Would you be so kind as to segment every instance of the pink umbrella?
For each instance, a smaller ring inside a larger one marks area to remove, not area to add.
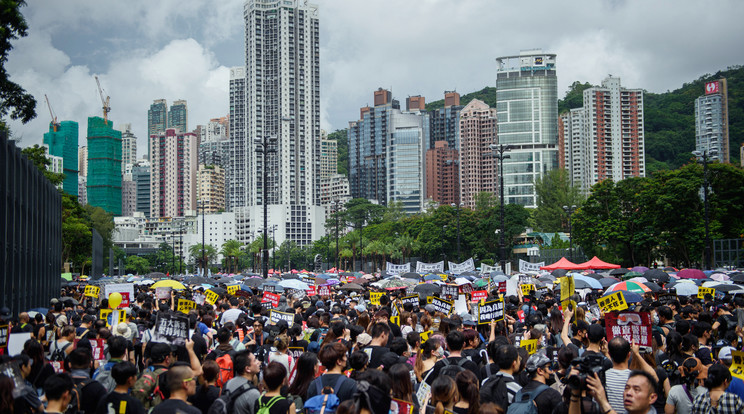
[[[642,273],[643,273],[648,270],[649,270],[649,268],[642,266],[636,266],[632,268],[631,271],[636,271]]]
[[[727,275],[722,273],[716,273],[712,275],[709,277],[713,280],[722,282],[731,280],[729,279],[731,278]]]
[[[677,275],[678,278],[687,279],[705,279],[706,275],[701,270],[697,269],[683,269],[678,272]]]

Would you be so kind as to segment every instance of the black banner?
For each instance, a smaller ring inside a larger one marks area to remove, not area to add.
[[[189,319],[187,315],[181,314],[159,312],[155,324],[155,331],[152,339],[154,342],[171,343],[177,345],[184,345],[189,334]]]
[[[499,299],[497,300],[490,301],[478,306],[478,324],[485,324],[489,323],[493,320],[500,321],[504,319],[504,304],[503,300]]]
[[[446,315],[450,314],[454,306],[454,302],[448,301],[438,298],[434,297],[430,303],[435,307],[436,311],[444,313]]]

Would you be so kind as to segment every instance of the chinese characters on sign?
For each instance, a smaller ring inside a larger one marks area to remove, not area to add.
[[[370,292],[370,303],[374,305],[380,305],[380,298],[386,293],[382,292]]]
[[[628,309],[628,305],[621,291],[616,292],[611,294],[597,299],[597,303],[603,312],[620,311]]]
[[[478,324],[485,324],[489,323],[493,320],[500,321],[504,319],[504,304],[503,300],[500,299],[491,301],[478,305]]]
[[[622,336],[632,344],[633,343],[643,346],[651,347],[651,337],[652,339],[650,314],[647,312],[609,312],[605,316],[607,340],[609,341],[616,336]]]
[[[451,312],[453,307],[453,302],[434,297],[431,302],[431,303],[435,308],[437,312],[441,312],[448,316]]]
[[[294,314],[290,313],[280,312],[272,309],[270,312],[270,321],[275,324],[282,320],[285,320],[290,325],[294,323]]]
[[[91,285],[87,285],[84,290],[84,296],[90,297],[97,298],[99,297],[100,289],[99,287]]]
[[[162,312],[158,314],[155,325],[155,331],[153,337],[153,341],[156,342],[171,343],[177,345],[184,345],[188,336],[189,331],[188,324],[188,316],[180,314],[170,314]]]

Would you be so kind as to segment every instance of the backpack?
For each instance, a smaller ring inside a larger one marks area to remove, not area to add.
[[[80,406],[82,398],[83,389],[94,380],[87,378],[82,381],[75,383],[73,388],[71,392],[71,399],[66,412],[65,410],[65,414],[75,414],[82,413],[81,406]]]
[[[94,379],[103,385],[107,392],[113,391],[116,386],[116,382],[111,375],[111,369],[115,363],[109,362],[104,365],[100,367],[95,376]]]
[[[219,387],[223,387],[228,381],[234,377],[234,373],[233,360],[229,353],[226,352],[220,356],[218,356],[215,360],[220,369],[219,374],[216,380],[216,385]]]
[[[235,403],[240,396],[251,389],[255,388],[252,383],[248,381],[240,387],[232,391],[224,391],[221,396],[214,401],[207,412],[209,414],[232,414],[234,411],[234,407]]]
[[[486,380],[481,387],[480,392],[480,403],[493,402],[505,409],[509,406],[507,384],[511,382],[516,382],[514,379],[506,377],[498,373],[494,376],[486,379]]]
[[[514,400],[508,407],[507,414],[538,414],[536,403],[534,401],[537,396],[549,388],[546,384],[542,384],[535,389],[527,392],[520,391],[515,395]]]
[[[67,358],[66,350],[68,347],[72,345],[72,343],[68,343],[66,344],[61,348],[58,347],[55,341],[55,349],[50,356],[49,360],[53,362],[64,362]]]
[[[446,358],[442,360],[445,366],[441,368],[438,375],[444,375],[449,376],[454,379],[458,373],[465,371],[464,364],[469,360],[463,356],[456,364],[453,364],[450,358]]]
[[[155,369],[152,366],[144,371],[133,387],[132,393],[143,405],[146,410],[148,410],[161,402],[165,399],[163,394],[159,386],[161,374],[167,373],[167,368],[162,367]]]
[[[336,393],[340,388],[343,382],[347,378],[342,374],[332,388],[328,387],[322,387],[322,376],[316,379],[315,383],[316,391],[316,395],[306,401],[303,406],[305,414],[334,414],[341,402]]]
[[[259,403],[259,407],[255,414],[270,414],[270,411],[273,405],[278,401],[284,399],[281,395],[279,396],[275,396],[269,400],[267,404],[264,405],[264,404],[260,402],[261,401],[261,397],[259,397]]]

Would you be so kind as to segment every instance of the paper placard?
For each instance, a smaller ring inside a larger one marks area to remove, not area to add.
[[[277,285],[273,284],[265,284],[261,286],[264,292],[266,292],[275,293],[277,290]]]
[[[463,294],[459,295],[455,301],[454,306],[454,313],[458,314],[458,315],[469,312],[468,311],[467,304],[467,300],[466,295]]]
[[[419,306],[419,302],[420,300],[418,294],[414,294],[416,295],[406,296],[401,299],[401,306],[405,305],[406,303],[410,303],[411,305],[415,307]]]
[[[730,368],[731,375],[744,380],[744,351],[732,351],[732,364]]]
[[[444,263],[445,262],[441,261],[436,263],[431,263],[417,262],[416,273],[422,274],[431,273],[440,273],[444,271]]]
[[[470,293],[473,291],[473,287],[472,284],[469,283],[459,286],[459,292],[462,293]]]
[[[471,301],[474,302],[478,302],[482,299],[487,299],[488,295],[488,292],[484,290],[480,290],[478,291],[473,291],[471,294]]]
[[[266,292],[264,292],[264,294],[262,298],[262,302],[268,302],[272,304],[272,306],[277,307],[279,306],[280,295],[272,293]]]
[[[622,311],[628,309],[628,305],[621,291],[617,291],[609,295],[604,296],[597,299],[597,303],[601,310],[605,313],[615,311]]]
[[[529,355],[530,355],[534,354],[537,350],[537,345],[538,340],[536,339],[532,339],[528,340],[522,339],[520,342],[520,347],[526,349]]]
[[[456,285],[444,285],[441,289],[441,293],[442,297],[448,300],[452,300],[454,298],[458,296],[459,291],[459,287]]]
[[[393,316],[391,317],[390,318],[390,322],[396,324],[394,325],[400,326],[400,316]]]
[[[420,334],[421,343],[423,344],[423,342],[427,341],[429,337],[430,336],[432,335],[434,331],[433,330],[429,330],[421,333]]]
[[[113,311],[114,310],[108,309],[101,309],[99,313],[99,319],[103,320],[105,321],[107,326],[110,326],[110,322],[109,317]]]
[[[306,295],[310,297],[318,295],[317,294],[315,285],[310,285],[308,289],[305,290]]]
[[[532,284],[524,284],[520,286],[523,297],[529,295],[531,292],[535,290],[535,286]]]
[[[216,303],[219,298],[219,295],[211,290],[207,290],[205,293],[205,301],[213,305]]]
[[[159,312],[155,324],[153,337],[152,341],[156,342],[169,343],[176,345],[184,345],[188,336],[190,330],[188,324],[189,320],[188,316],[178,313],[167,313]]]
[[[162,299],[166,300],[171,298],[171,295],[172,287],[157,287],[155,290],[155,295],[158,300],[162,300]]]
[[[703,287],[699,287],[697,297],[701,299],[704,299],[706,294],[710,294],[713,297],[715,297],[715,288]]]
[[[331,296],[331,290],[330,286],[319,286],[317,289],[317,294],[320,296]]]
[[[560,300],[561,302],[569,299],[569,297],[573,295],[575,290],[575,284],[573,276],[565,276],[560,278],[561,299]]]
[[[391,406],[390,413],[405,414],[413,414],[414,404],[411,402],[393,398],[391,400]]]
[[[441,312],[446,315],[448,315],[452,312],[454,305],[454,301],[447,301],[439,298],[433,297],[431,303],[435,308],[437,312]]]
[[[7,351],[9,356],[16,356],[20,354],[23,350],[24,345],[27,340],[31,339],[32,333],[30,332],[25,332],[21,333],[13,333],[9,334],[8,339]]]
[[[539,272],[540,268],[541,267],[545,265],[545,262],[533,263],[527,262],[521,259],[519,261],[519,271],[520,273],[531,272]]]
[[[125,311],[126,310],[117,309],[112,312],[112,326],[113,326],[120,323],[126,323],[127,321],[127,315]]]
[[[380,305],[380,298],[386,293],[384,292],[370,292],[370,303],[374,305]]]
[[[203,305],[206,299],[206,297],[204,294],[198,293],[194,293],[193,296],[192,296],[197,305]]]
[[[104,295],[107,299],[111,293],[118,292],[121,294],[122,298],[121,305],[120,303],[119,307],[129,307],[131,302],[134,298],[134,283],[119,283],[117,284],[107,284],[103,286],[104,291]]]
[[[191,300],[180,298],[178,301],[178,305],[177,310],[185,314],[188,314],[190,310],[195,309],[196,307],[196,302]]]
[[[0,325],[0,355],[2,355],[7,347],[8,345],[9,325],[7,324],[3,324],[5,325]]]
[[[386,262],[386,272],[389,274],[394,275],[398,275],[398,274],[410,272],[410,263],[399,265],[388,262]]]
[[[479,325],[486,324],[490,323],[493,320],[500,321],[504,319],[504,302],[500,299],[489,301],[478,305],[478,316],[477,320]]]
[[[605,314],[606,332],[608,341],[617,336],[623,336],[628,342],[637,344],[641,346],[651,347],[651,341],[652,335],[651,330],[652,324],[649,312],[612,312]]]
[[[473,258],[469,258],[469,259],[461,263],[448,262],[448,266],[451,273],[457,275],[461,274],[468,271],[474,271],[475,269]]]
[[[235,295],[238,290],[240,289],[240,285],[230,285],[226,287],[226,289],[227,293],[231,295]]]
[[[89,297],[98,298],[100,293],[100,288],[96,286],[91,285],[87,285],[84,290],[84,296]]]
[[[106,359],[104,352],[105,340],[100,338],[98,339],[90,339],[89,342],[91,346],[92,354],[94,360],[98,361],[102,361]]]
[[[294,323],[294,314],[290,313],[282,312],[272,309],[270,312],[270,321],[275,324],[284,319],[290,326]]]

